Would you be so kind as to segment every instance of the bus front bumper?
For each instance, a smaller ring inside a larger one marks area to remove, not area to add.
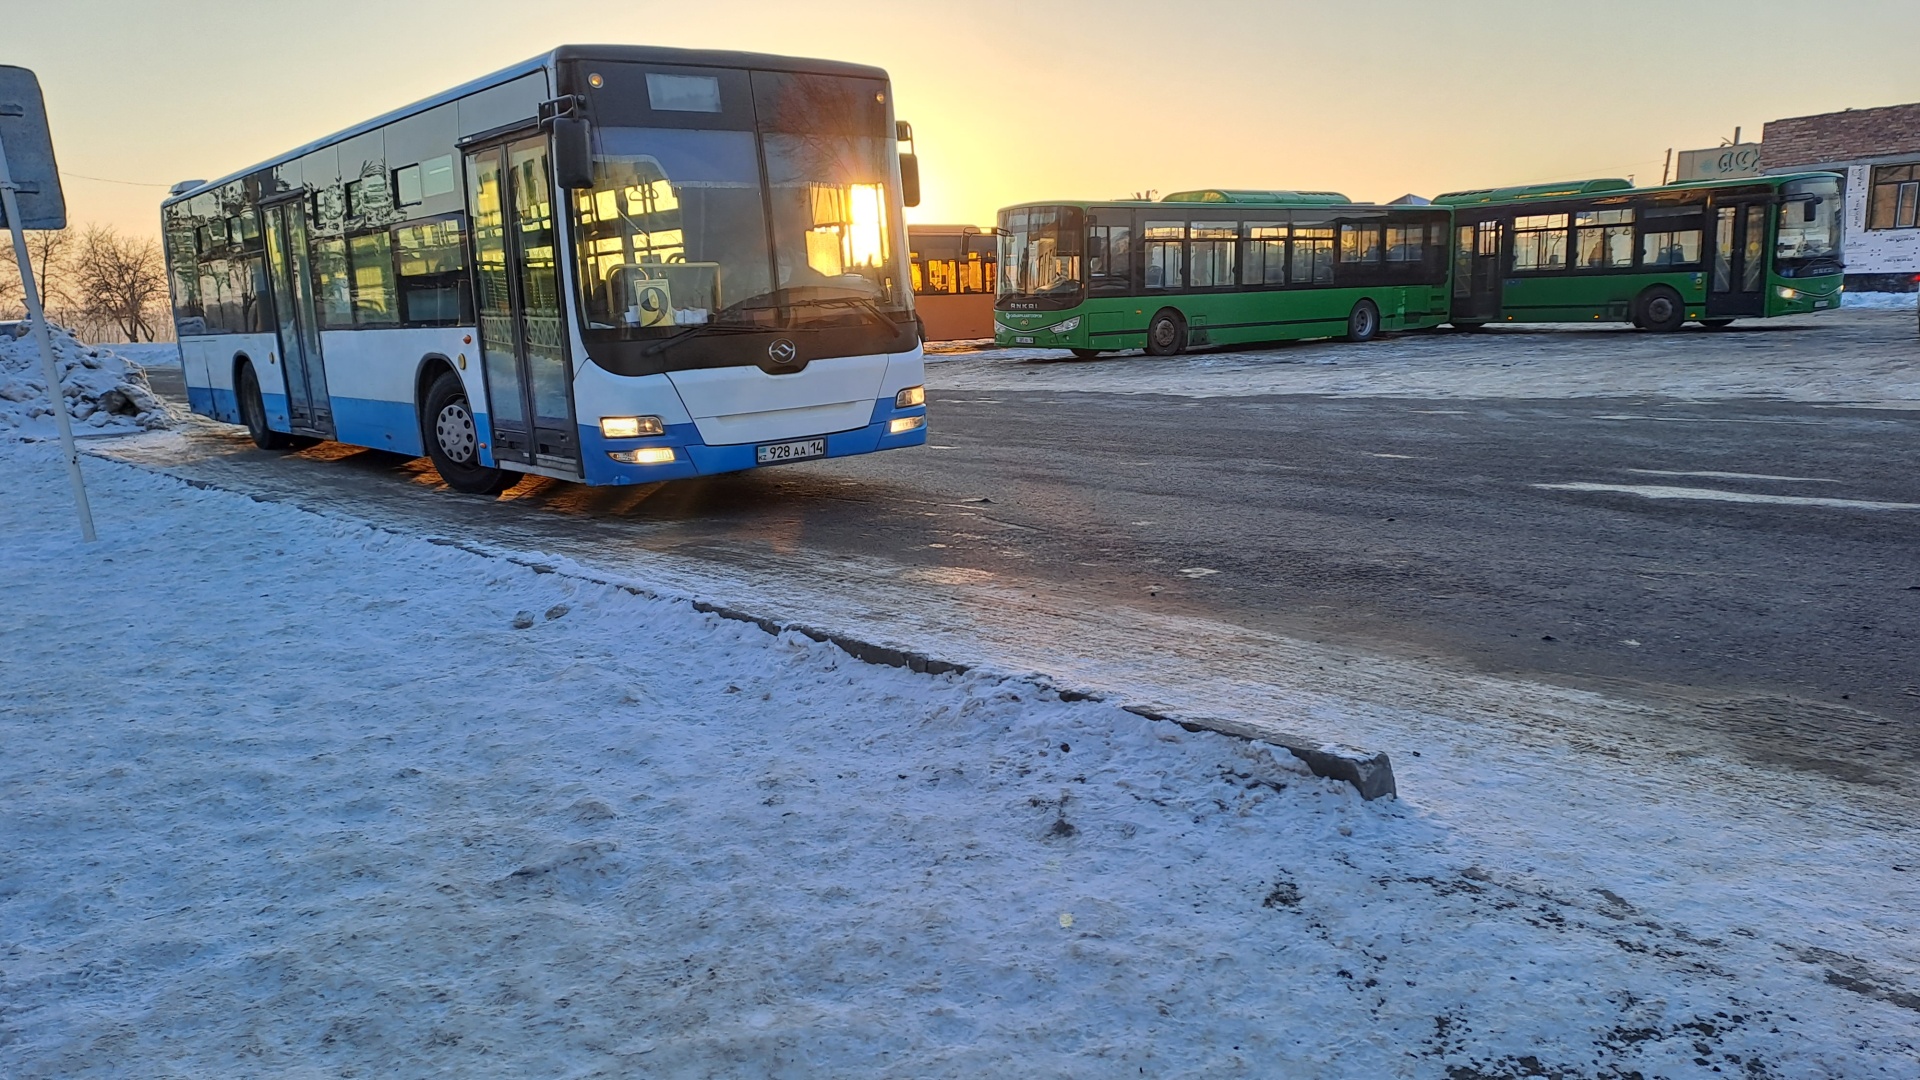
[[[703,442],[695,423],[669,425],[664,435],[633,439],[607,439],[597,427],[578,426],[586,483],[593,485],[633,485],[741,471],[766,465],[836,458],[925,444],[928,432],[925,405],[898,409],[891,397],[876,401],[871,422],[862,428],[807,437],[782,439],[772,444],[753,443],[710,445]],[[759,452],[761,446],[804,444],[824,439],[824,452],[775,462],[762,462]],[[659,459],[640,461],[615,459],[614,454]]]

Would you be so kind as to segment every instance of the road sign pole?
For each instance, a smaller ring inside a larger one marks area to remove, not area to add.
[[[0,140],[0,209],[4,209],[23,286],[25,304],[41,354],[51,404],[58,428],[84,540],[91,543],[96,537],[61,380],[53,350],[44,310],[33,275],[14,183],[7,165],[4,140]]]

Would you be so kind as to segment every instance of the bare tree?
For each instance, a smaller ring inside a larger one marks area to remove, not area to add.
[[[123,236],[110,226],[91,226],[80,236],[71,274],[71,286],[74,304],[85,313],[109,319],[129,341],[153,340],[155,335],[155,312],[166,291],[165,265],[156,240]]]
[[[26,231],[25,239],[37,289],[45,306],[56,309],[65,307],[72,300],[68,286],[74,250],[73,233],[64,230]],[[24,294],[11,238],[0,230],[0,313],[9,316],[24,316]]]

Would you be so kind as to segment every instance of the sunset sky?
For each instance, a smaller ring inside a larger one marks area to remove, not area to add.
[[[1618,175],[1657,183],[1665,150],[1715,146],[1739,125],[1751,141],[1767,119],[1920,100],[1920,4],[1910,0],[1517,0],[1282,2],[1278,0],[975,0],[971,2],[764,0],[539,3],[534,0],[171,0],[10,0],[0,41],[0,62],[36,69],[46,93],[72,221],[156,233],[157,203],[175,180],[215,177],[565,42],[603,42],[745,49],[879,64],[893,74],[899,115],[915,124],[927,195],[910,221],[984,223],[1005,203],[1052,197],[1102,198],[1202,186],[1333,188],[1365,201],[1479,185]]]

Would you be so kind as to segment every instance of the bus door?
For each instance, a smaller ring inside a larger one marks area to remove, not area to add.
[[[269,284],[276,321],[281,363],[287,390],[290,426],[297,432],[333,437],[333,421],[317,326],[310,265],[306,202],[304,196],[263,207]]]
[[[473,252],[473,280],[495,458],[580,476],[580,454],[573,416],[572,369],[560,295],[556,214],[560,212],[550,175],[548,143],[544,136],[532,136],[470,150],[465,157]]]
[[[1502,257],[1504,225],[1500,220],[1456,225],[1455,246],[1454,293],[1451,310],[1452,319],[1473,322],[1494,321],[1500,319],[1503,277]]]
[[[1764,313],[1768,224],[1771,207],[1768,198],[1761,197],[1716,201],[1711,264],[1712,268],[1705,313],[1710,317],[1758,316]]]

